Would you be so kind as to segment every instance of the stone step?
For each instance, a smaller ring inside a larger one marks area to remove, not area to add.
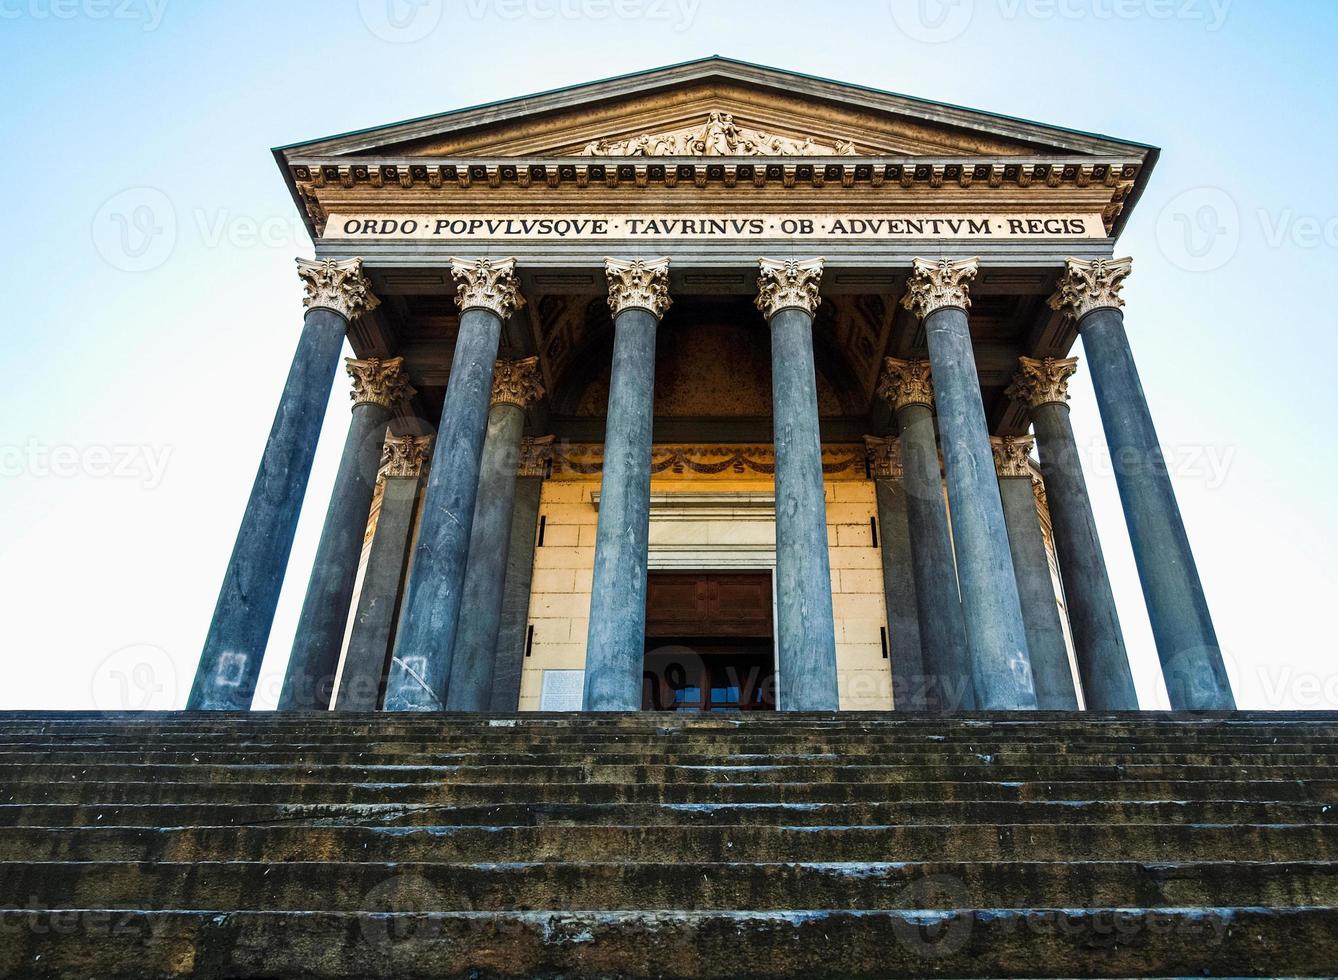
[[[389,803],[366,804],[200,803],[172,804],[0,804],[0,827],[198,827],[264,825],[491,826],[584,825],[681,826],[701,825],[728,826],[908,825],[927,824],[981,825],[1045,823],[1098,824],[1338,824],[1338,804],[1237,801],[917,801],[841,803],[717,802],[663,803],[532,803],[501,795],[491,803],[455,805]]]
[[[538,803],[765,803],[918,802],[1012,800],[1203,801],[1224,800],[1338,803],[1338,780],[1071,780],[1001,780],[984,771],[977,779],[887,782],[797,782],[561,783],[331,782],[314,780],[298,782],[100,781],[89,779],[0,785],[0,804],[59,803],[117,804],[179,803],[380,804],[390,800],[404,804],[489,804],[508,800]]]
[[[1234,765],[1226,766],[1119,763],[1094,765],[1009,763],[987,754],[972,762],[947,765],[919,764],[889,765],[856,763],[791,765],[718,763],[687,765],[601,763],[596,757],[582,764],[550,765],[521,763],[497,766],[382,764],[356,765],[269,765],[261,763],[162,765],[150,762],[139,764],[55,764],[36,767],[0,764],[0,786],[86,780],[105,782],[177,781],[203,777],[215,782],[306,781],[473,783],[497,780],[519,784],[587,782],[628,783],[851,782],[956,781],[982,778],[1007,781],[1086,780],[1202,780],[1225,779],[1278,781],[1338,778],[1338,765]]]
[[[85,976],[109,979],[190,975],[202,978],[417,978],[562,976],[884,978],[939,976],[1056,976],[1317,975],[1338,961],[1338,913],[1334,909],[1189,908],[1185,909],[1023,909],[839,911],[807,908],[777,912],[653,911],[466,913],[379,913],[176,911],[44,909],[5,913],[11,941],[0,945],[0,974],[33,978]],[[71,942],[72,931],[89,941]]]
[[[411,863],[301,861],[278,863],[227,861],[173,862],[0,862],[0,893],[4,906],[35,907],[38,899],[53,907],[294,911],[460,911],[669,909],[734,910],[921,908],[934,896],[926,894],[927,882],[943,891],[948,908],[1029,908],[1048,903],[1065,907],[1182,907],[1198,905],[1338,906],[1338,865],[1322,862],[1256,862],[1148,863],[1117,861],[899,862],[771,862],[760,856],[756,862],[572,863]]]
[[[482,862],[623,860],[637,862],[682,860],[749,861],[763,855],[773,861],[925,861],[948,856],[956,860],[1115,860],[1148,861],[1227,860],[1243,854],[1264,861],[1334,860],[1338,855],[1338,830],[1330,825],[1130,824],[1098,827],[1065,823],[980,826],[932,825],[792,826],[413,826],[409,827],[272,825],[260,827],[198,827],[176,828],[103,827],[56,828],[0,827],[0,861],[196,861],[226,855],[237,860],[273,862],[320,859],[335,862],[360,860]]]

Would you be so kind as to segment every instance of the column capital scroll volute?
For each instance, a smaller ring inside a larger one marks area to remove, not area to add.
[[[525,301],[519,290],[515,258],[492,259],[484,258],[473,260],[451,258],[451,273],[457,284],[456,303],[461,313],[473,309],[482,309],[493,313],[504,321],[523,306]]]
[[[882,437],[867,435],[864,438],[870,474],[875,479],[883,479],[902,480],[904,472],[900,446],[900,440],[894,437]]]
[[[950,308],[969,309],[971,304],[969,293],[970,282],[978,275],[980,262],[978,257],[957,260],[946,258],[933,261],[917,258],[913,259],[912,271],[901,303],[923,320],[939,309]]]
[[[620,260],[608,257],[605,261],[609,306],[615,316],[628,309],[641,309],[649,312],[660,320],[673,302],[669,294],[669,258]]]
[[[371,283],[363,273],[362,260],[358,258],[312,260],[298,258],[295,262],[304,287],[303,305],[307,310],[326,309],[334,312],[351,322],[359,315],[375,308],[380,303],[371,290]]]
[[[418,478],[431,457],[433,437],[428,435],[387,435],[383,446],[380,476],[387,478]]]
[[[508,404],[523,409],[545,395],[537,356],[516,360],[498,360],[494,368],[491,398],[491,405]]]
[[[1096,309],[1107,308],[1117,309],[1125,305],[1121,295],[1124,280],[1132,273],[1132,259],[1127,257],[1119,259],[1098,259],[1089,261],[1071,258],[1066,261],[1065,270],[1058,283],[1056,291],[1049,299],[1048,304],[1052,309],[1069,314],[1077,321]]]
[[[992,436],[990,440],[996,472],[998,478],[1025,477],[1031,479],[1033,475],[1030,459],[1034,444],[1033,438],[1029,436]]]
[[[1007,397],[1026,402],[1033,409],[1045,404],[1055,403],[1066,404],[1068,400],[1068,381],[1077,370],[1078,358],[1057,358],[1049,357],[1040,359],[1019,357],[1019,370],[1005,393]]]
[[[821,302],[820,289],[824,260],[819,257],[806,260],[778,260],[766,258],[759,259],[760,276],[757,281],[758,294],[755,304],[769,322],[781,309],[794,308],[802,310],[812,318]]]
[[[900,359],[888,357],[884,359],[884,367],[877,384],[877,395],[885,400],[892,406],[894,413],[909,405],[921,404],[932,409],[934,400],[931,367],[927,360],[917,359]]]
[[[397,357],[389,359],[370,358],[366,359],[345,358],[346,369],[353,383],[350,394],[354,407],[363,404],[373,404],[392,410],[398,402],[410,400],[416,393],[403,369],[403,358]]]

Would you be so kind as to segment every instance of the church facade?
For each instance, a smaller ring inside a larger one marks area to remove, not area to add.
[[[316,246],[315,260],[299,260],[306,318],[209,630],[188,707],[249,709],[344,341],[353,412],[283,687],[280,709],[428,711],[1119,710],[1139,707],[1066,403],[1069,378],[1090,371],[1172,706],[1187,709],[1234,709],[1217,639],[1128,342],[1121,290],[1133,267],[1116,243],[1157,161],[1155,147],[715,58],[279,148],[274,155]]]

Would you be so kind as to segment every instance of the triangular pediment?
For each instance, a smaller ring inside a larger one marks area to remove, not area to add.
[[[534,158],[652,156],[834,156],[1028,157],[1045,156],[1143,157],[1149,146],[716,57],[682,64],[290,146],[277,151],[287,160],[340,157],[429,158]]]

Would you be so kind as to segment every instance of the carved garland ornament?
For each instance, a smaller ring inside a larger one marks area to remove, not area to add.
[[[839,138],[831,144],[821,144],[806,136],[801,139],[794,139],[739,126],[734,121],[731,113],[712,110],[703,126],[665,132],[644,134],[621,140],[596,139],[586,144],[581,153],[586,156],[722,156],[853,155],[857,153],[853,142]]]
[[[753,473],[770,476],[775,474],[774,446],[662,446],[652,448],[651,475],[688,474],[708,476],[723,475],[738,476]],[[602,445],[570,445],[552,451],[553,473],[558,474],[569,473],[585,476],[602,473],[604,466]],[[866,462],[866,453],[858,450],[841,454],[836,450],[824,447],[822,469],[829,476],[854,470],[862,472]]]
[[[885,479],[902,480],[904,472],[901,456],[899,439],[892,437],[880,437],[865,435],[867,460],[871,475],[876,479]]]
[[[959,308],[965,310],[970,308],[969,285],[979,272],[979,258],[955,260],[945,258],[935,261],[914,258],[913,263],[913,272],[907,284],[907,292],[902,301],[904,307],[923,319],[941,308]]]
[[[403,369],[403,358],[384,359],[373,358],[361,360],[350,358],[345,359],[346,369],[353,382],[353,389],[350,394],[354,406],[362,404],[374,404],[391,410],[398,401],[411,399],[417,393],[409,383]]]
[[[525,304],[516,277],[516,262],[515,258],[467,260],[451,258],[451,272],[457,283],[457,304],[461,312],[472,309],[488,310],[504,320]]]
[[[756,301],[756,306],[769,321],[781,309],[792,308],[802,309],[811,316],[815,313],[821,299],[819,290],[823,268],[823,259],[817,258],[802,261],[761,258],[759,262],[761,274],[757,282],[759,292]]]
[[[672,302],[668,290],[669,257],[650,260],[637,259],[628,261],[606,258],[606,274],[608,285],[610,308],[615,316],[627,309],[637,308],[649,311],[658,319],[662,318]]]
[[[1037,359],[1022,357],[1018,359],[1020,368],[1004,395],[1008,397],[1024,401],[1032,408],[1051,403],[1065,404],[1068,400],[1068,380],[1077,370],[1078,358],[1057,359],[1053,358]]]
[[[1132,272],[1132,258],[1087,260],[1067,259],[1064,275],[1060,278],[1056,292],[1049,298],[1049,305],[1053,310],[1070,313],[1078,322],[1087,314],[1097,309],[1122,307],[1125,303],[1120,295],[1124,281]]]
[[[538,363],[538,356],[517,360],[497,360],[494,369],[491,399],[491,405],[510,404],[523,409],[544,395]]]
[[[421,473],[423,467],[431,457],[432,437],[411,435],[399,436],[390,435],[386,438],[383,449],[381,469],[383,477],[392,478],[409,478],[416,479]]]
[[[878,382],[877,395],[890,403],[895,413],[910,405],[920,404],[933,408],[933,388],[929,361],[919,359],[903,360],[889,357],[884,359],[884,370]]]
[[[305,291],[303,303],[306,309],[327,309],[339,314],[350,322],[359,315],[375,308],[380,303],[371,291],[371,284],[362,271],[362,259],[356,258],[335,261],[330,259],[315,261],[297,258],[298,273],[303,282]]]
[[[1018,477],[1032,478],[1033,474],[1030,463],[1030,457],[1035,440],[1028,436],[1005,436],[990,438],[997,476],[1001,478]]]

